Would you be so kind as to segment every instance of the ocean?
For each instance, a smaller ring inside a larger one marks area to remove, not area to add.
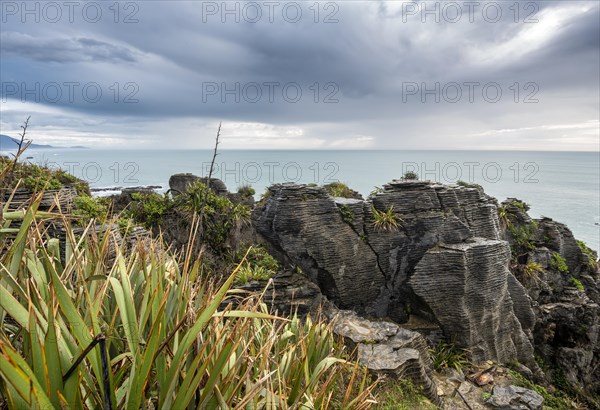
[[[600,152],[460,151],[340,150],[315,151],[311,150],[220,150],[215,163],[214,177],[222,179],[231,192],[244,183],[252,185],[259,196],[271,183],[290,182],[323,184],[340,180],[365,196],[375,188],[401,176],[407,171],[414,171],[423,179],[433,180],[446,184],[452,184],[459,180],[482,185],[487,193],[501,200],[515,196],[531,205],[530,215],[534,217],[546,216],[567,224],[577,238],[583,240],[593,249],[600,250]],[[26,151],[27,161],[66,169],[78,177],[87,180],[93,188],[110,188],[97,194],[106,195],[121,187],[154,185],[163,187],[157,191],[167,191],[169,175],[185,172],[207,176],[212,154],[211,150],[105,150],[83,149],[43,149]]]

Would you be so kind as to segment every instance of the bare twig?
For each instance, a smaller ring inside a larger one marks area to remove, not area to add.
[[[8,189],[10,184],[12,183],[14,170],[16,166],[18,160],[21,155],[29,146],[32,142],[31,140],[25,141],[25,138],[29,122],[31,116],[28,116],[23,125],[21,125],[22,132],[19,135],[20,139],[18,143],[18,148],[16,154],[13,154],[14,159],[7,167],[0,172],[0,203],[4,201],[5,193],[5,189]],[[2,218],[3,211],[3,207],[0,205],[0,218]]]
[[[460,392],[458,388],[455,388],[455,394],[456,392],[465,404],[469,410],[473,410],[473,408],[468,402],[461,392]]]
[[[199,220],[200,238],[202,244],[204,236],[203,224],[203,220],[205,207],[209,196],[211,180],[217,153],[219,143],[220,133],[222,124],[220,121],[216,136],[214,149],[213,154],[206,185],[206,189],[199,213]]]

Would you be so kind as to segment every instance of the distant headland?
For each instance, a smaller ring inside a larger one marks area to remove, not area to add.
[[[3,134],[0,134],[0,151],[9,151],[17,149],[19,144],[19,140]],[[36,144],[32,143],[29,147],[31,149],[62,149],[66,148],[77,149],[88,149],[88,147],[82,146],[72,146],[68,147],[64,146],[57,146],[42,144]]]

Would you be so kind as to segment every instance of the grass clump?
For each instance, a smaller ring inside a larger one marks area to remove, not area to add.
[[[578,290],[580,291],[584,291],[585,289],[583,285],[580,280],[576,278],[571,276],[569,279],[569,283],[573,286]]]
[[[530,209],[530,205],[525,202],[520,200],[515,200],[510,203],[520,209],[521,211],[526,212]]]
[[[411,410],[415,409],[434,410],[438,408],[425,397],[421,388],[417,387],[409,379],[403,379],[398,381],[385,380],[376,390],[377,398],[377,403],[374,408],[380,410]]]
[[[382,193],[384,192],[384,188],[383,187],[375,186],[373,190],[370,192],[369,196],[374,196],[380,193]]]
[[[268,253],[267,249],[261,245],[251,246],[242,251],[236,253],[230,258],[232,269],[236,266],[241,263],[241,266],[236,276],[235,282],[238,284],[244,284],[253,281],[258,281],[267,280],[274,275],[280,270],[280,265],[274,257]]]
[[[536,262],[530,261],[525,264],[519,265],[512,265],[517,272],[521,274],[517,276],[524,284],[533,284],[539,282],[540,280],[539,274],[543,272],[544,270],[543,266]]]
[[[239,186],[237,192],[244,197],[249,197],[255,195],[255,190],[252,186],[248,184],[244,184],[244,185]]]
[[[557,270],[561,273],[568,273],[569,269],[565,259],[557,252],[553,252],[551,258],[550,263],[553,268]]]
[[[377,231],[386,232],[390,232],[399,229],[399,218],[395,214],[392,205],[385,211],[381,211],[377,210],[373,205],[372,210],[374,221],[373,220],[374,229]]]
[[[447,369],[454,369],[458,371],[462,371],[462,369],[471,365],[470,361],[468,359],[468,352],[459,348],[454,344],[447,343],[440,343],[432,349],[430,349],[434,369],[439,371]]]
[[[402,178],[404,180],[417,180],[419,179],[418,174],[412,171],[409,171],[405,172]]]
[[[513,253],[516,254],[520,253],[523,251],[529,251],[535,249],[535,235],[538,228],[538,223],[536,221],[526,224],[520,225],[508,224],[508,231],[511,236],[513,244]]]
[[[136,248],[127,254],[109,230],[76,241],[66,217],[63,222],[67,228],[66,240],[46,239],[42,233],[44,223],[34,204],[23,217],[18,233],[7,252],[1,255],[0,308],[0,394],[8,408],[176,408],[266,408],[289,409],[334,407],[342,409],[368,409],[372,387],[367,381],[366,370],[347,360],[343,351],[336,348],[332,330],[328,325],[309,319],[301,321],[296,317],[283,318],[272,316],[258,296],[248,298],[235,309],[218,310],[233,282],[239,266],[224,281],[216,283],[199,273],[200,260],[187,253],[180,259],[170,255],[155,242],[147,249]]]
[[[95,198],[88,196],[77,196],[74,200],[75,209],[73,211],[73,215],[80,218],[83,224],[87,223],[91,219],[105,219],[108,213],[108,207],[105,200],[101,198]]]
[[[598,254],[587,246],[584,241],[578,240],[577,239],[577,243],[587,259],[585,263],[585,264],[590,270],[594,270],[597,268],[597,264]]]
[[[354,193],[347,185],[343,183],[338,181],[339,182],[334,182],[323,186],[328,194],[333,197],[354,198]]]

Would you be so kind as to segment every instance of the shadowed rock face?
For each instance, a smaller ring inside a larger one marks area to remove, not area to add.
[[[530,362],[533,352],[529,337],[533,323],[530,319],[525,321],[527,327],[523,328],[514,305],[511,295],[525,299],[525,292],[509,271],[507,263],[510,257],[509,245],[504,241],[478,238],[467,243],[439,246],[428,251],[418,264],[409,282],[412,289],[430,306],[446,335],[453,335],[455,343],[464,346],[470,346],[473,359],[478,362],[490,357],[505,363],[515,358],[526,363]],[[531,307],[527,305],[518,307],[521,311],[532,316]]]
[[[379,268],[376,255],[351,227],[342,220],[338,208],[332,199],[322,188],[293,185],[280,185],[270,188],[271,195],[262,206],[258,205],[259,211],[253,214],[254,223],[257,230],[262,235],[293,264],[301,268],[305,274],[319,286],[324,294],[338,306],[342,308],[352,308],[363,312],[378,296],[385,283],[385,276]]]
[[[426,182],[390,182],[383,191],[366,201],[331,197],[321,188],[286,184],[271,186],[269,196],[258,205],[253,215],[255,228],[292,264],[299,266],[337,306],[371,316],[388,317],[400,323],[407,321],[409,312],[441,324],[446,337],[471,350],[476,359],[507,361],[517,358],[534,367],[530,335],[533,322],[528,296],[509,271],[510,247],[502,239],[495,201],[474,188],[453,188]],[[391,206],[401,227],[390,231],[380,231],[375,228],[372,208],[386,212]],[[525,329],[514,311],[513,292],[524,312]]]

